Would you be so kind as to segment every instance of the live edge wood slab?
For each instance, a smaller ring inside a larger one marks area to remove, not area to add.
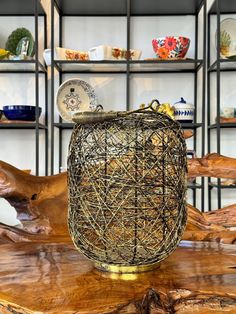
[[[121,275],[102,272],[95,269],[90,261],[86,259],[75,249],[71,243],[25,243],[3,244],[0,248],[0,314],[37,314],[41,313],[74,314],[122,314],[126,313],[139,314],[171,314],[176,313],[180,314],[201,313],[236,313],[236,251],[234,246],[202,242],[186,242],[181,243],[174,253],[161,263],[159,268],[154,271],[132,275]]]
[[[20,228],[0,224],[0,283],[0,314],[37,314],[42,313],[61,314],[116,314],[135,313],[139,314],[208,313],[236,313],[236,245],[220,244],[219,242],[235,244],[236,240],[236,208],[235,204],[211,213],[201,213],[195,208],[188,204],[188,220],[183,239],[195,240],[199,242],[182,242],[173,254],[160,264],[160,268],[153,271],[130,276],[105,273],[100,272],[94,268],[92,263],[83,257],[74,247],[69,236],[67,228],[67,173],[52,176],[41,177],[32,176],[6,163],[0,161],[0,197],[4,197],[16,210],[18,218],[22,224]],[[190,161],[188,166],[190,177],[203,176],[210,176],[229,178],[236,178],[236,159],[213,154],[200,159],[196,158]]]
[[[6,199],[15,209],[17,213],[17,217],[22,223],[21,227],[14,227],[6,225],[0,223],[0,243],[15,242],[53,242],[55,237],[70,241],[67,225],[67,209],[68,205],[67,194],[67,172],[56,175],[41,177],[33,176],[18,169],[0,160],[0,196]],[[186,230],[182,239],[196,241],[214,241],[226,243],[236,243],[236,204],[226,207],[210,213],[201,213],[199,210],[188,204],[188,220]],[[188,165],[188,174],[190,177],[203,176],[211,176],[225,178],[236,178],[236,159],[223,156],[216,154],[211,154],[201,158],[190,159]]]

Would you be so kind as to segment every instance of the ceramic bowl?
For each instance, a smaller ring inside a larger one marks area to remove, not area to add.
[[[186,37],[178,36],[165,36],[167,37],[162,37],[153,39],[152,41],[152,45],[157,58],[165,59],[178,58],[184,58],[188,50],[190,43],[190,39]]]
[[[35,106],[25,105],[6,105],[4,106],[3,107],[3,112],[7,119],[10,120],[29,121],[35,121],[36,119],[36,108]],[[42,109],[40,106],[38,109],[38,116],[40,116]]]
[[[118,47],[114,47],[106,45],[101,45],[89,49],[89,59],[92,60],[98,61],[105,60],[128,60],[126,59],[135,60],[139,60],[143,51],[135,49],[130,49],[128,52],[126,49]]]
[[[84,51],[68,49],[59,47],[56,47],[54,50],[54,59],[57,60],[80,60],[78,61],[88,60],[89,58],[88,52]],[[43,53],[43,55],[46,65],[49,66],[51,65],[51,49],[45,49]]]
[[[234,118],[235,116],[236,111],[234,107],[224,107],[220,109],[220,116],[226,118]]]

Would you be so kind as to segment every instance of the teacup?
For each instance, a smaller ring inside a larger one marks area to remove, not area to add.
[[[235,108],[233,107],[224,107],[220,109],[220,116],[226,118],[234,118],[235,116]]]

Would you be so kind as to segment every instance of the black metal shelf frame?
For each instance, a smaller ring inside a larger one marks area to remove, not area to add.
[[[236,60],[226,59],[221,59],[219,60],[217,62],[217,60],[212,63],[208,68],[208,72],[217,72],[217,67],[219,66],[221,71],[229,72],[232,71],[236,71]]]
[[[197,72],[202,68],[203,64],[203,60],[195,60],[187,59],[185,60],[162,60],[150,61],[152,60],[129,61],[129,66],[130,74],[155,73],[193,73],[193,70]],[[117,74],[115,73],[123,74],[127,74],[127,61],[76,61],[58,60],[54,60],[55,67],[59,73],[65,74],[68,73],[79,73],[77,72],[86,73],[100,73]]]
[[[218,123],[220,124],[214,123],[216,124],[212,124],[208,126],[208,129],[217,129],[218,127],[223,128],[234,128],[236,127],[236,123]]]
[[[198,107],[198,99],[197,94],[198,90],[197,81],[199,70],[202,69],[202,80],[201,119],[200,123],[197,122],[196,113],[192,124],[183,124],[183,129],[197,129],[201,128],[201,157],[205,152],[205,93],[206,47],[206,0],[183,0],[178,2],[171,0],[149,0],[145,1],[139,0],[124,0],[113,2],[106,0],[101,0],[94,2],[94,0],[87,0],[86,3],[81,0],[51,0],[51,105],[51,173],[54,174],[54,148],[55,144],[54,133],[54,128],[57,126],[59,134],[59,168],[62,161],[62,131],[65,129],[73,129],[73,124],[64,122],[59,117],[59,122],[55,124],[54,117],[54,105],[55,101],[54,90],[55,85],[54,76],[56,70],[59,75],[59,85],[62,82],[63,74],[70,73],[97,73],[122,74],[126,75],[126,109],[129,110],[130,106],[130,75],[152,73],[190,73],[194,75],[194,102],[196,112]],[[76,61],[54,60],[54,42],[55,38],[54,29],[54,9],[56,9],[59,19],[59,45],[62,46],[62,29],[63,17],[68,16],[125,16],[127,25],[127,51],[130,47],[130,32],[131,18],[134,16],[157,16],[178,16],[193,15],[195,18],[195,42],[196,46],[194,59],[157,61],[147,60],[133,61],[129,60],[125,61]],[[198,59],[198,44],[199,40],[198,33],[198,27],[199,13],[203,9],[203,39],[202,43],[203,59]],[[194,207],[196,204],[196,187],[201,190],[201,208],[204,212],[204,178],[201,178],[201,184],[193,185],[193,193]],[[197,132],[194,132],[193,143],[195,151],[197,147]]]
[[[187,185],[188,189],[192,189],[193,190],[197,189],[201,189],[204,187],[200,184],[196,183],[192,182],[194,183],[188,183]]]
[[[182,128],[185,129],[194,129],[192,130],[202,127],[202,123],[181,123]],[[54,123],[54,126],[61,129],[73,129],[74,125],[74,123],[58,122],[60,123]]]
[[[47,28],[46,13],[41,5],[39,0],[20,0],[22,1],[14,0],[1,0],[0,16],[30,16],[34,17],[35,45],[35,60],[0,60],[0,73],[12,74],[21,73],[34,73],[35,77],[35,105],[37,109],[39,106],[39,75],[43,73],[45,81],[45,125],[39,124],[39,116],[36,116],[36,120],[35,123],[18,123],[0,124],[1,129],[35,129],[35,175],[39,175],[39,162],[40,164],[39,155],[40,150],[39,143],[39,133],[42,129],[45,133],[45,175],[48,175],[48,132],[47,128],[48,120],[48,103],[47,98],[48,92],[47,83],[48,79],[47,70],[39,60],[38,49],[39,38],[38,20],[39,16],[42,16],[44,20],[44,48],[47,48]]]
[[[128,11],[130,16],[154,16],[158,14],[163,16],[180,15],[197,15],[201,8],[202,4],[202,0],[183,0],[179,1],[167,0],[137,0],[130,2],[127,7],[127,3],[126,0],[112,1],[108,0],[86,0],[86,2],[83,0],[55,0],[55,5],[60,15],[67,16],[127,16]]]
[[[41,75],[41,73],[46,73],[47,71],[43,64],[39,61],[33,60],[0,60],[0,73],[35,73],[36,71],[36,65],[38,62],[38,71]]]
[[[220,188],[223,189],[235,189],[236,187],[236,185],[235,184],[231,185],[226,185],[220,184]],[[209,182],[208,185],[210,189],[217,188],[218,190],[218,185],[219,187],[218,183]]]
[[[39,16],[44,16],[47,14],[46,13],[42,5],[41,5],[39,0],[38,1],[38,5],[35,1],[29,0],[1,0],[0,15],[1,16],[35,16],[36,10],[37,9],[37,14]],[[36,9],[36,4],[37,6],[38,7]]]
[[[236,60],[225,59],[221,59],[220,54],[220,20],[222,14],[236,14],[236,2],[229,0],[214,0],[210,9],[207,15],[208,26],[207,43],[208,41],[207,50],[207,111],[208,115],[207,122],[207,137],[208,153],[211,153],[211,141],[212,131],[216,132],[216,149],[217,153],[221,154],[221,134],[222,130],[236,127],[236,123],[220,123],[220,107],[221,105],[220,100],[221,78],[221,72],[232,71],[236,71]],[[217,183],[212,183],[211,178],[208,178],[208,210],[211,211],[212,209],[212,189],[213,187],[217,189],[217,204],[218,208],[222,208],[222,200],[221,189],[230,188],[233,187],[227,187],[221,184],[221,179],[217,179]],[[211,64],[211,48],[210,44],[211,40],[210,31],[211,19],[212,15],[216,17],[216,33],[217,37],[216,44],[217,47],[216,52],[216,60]],[[211,125],[211,118],[210,114],[211,110],[211,81],[212,73],[216,74],[216,122]]]
[[[22,122],[24,123],[0,123],[0,129],[35,129],[36,127],[36,123],[26,123]],[[39,126],[38,126],[40,130],[46,130],[47,128],[47,126],[40,123],[39,122]]]

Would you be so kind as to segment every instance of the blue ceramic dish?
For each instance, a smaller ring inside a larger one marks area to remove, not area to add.
[[[7,106],[3,106],[3,112],[7,119],[10,120],[30,121],[35,121],[36,119],[36,112],[39,117],[43,109],[40,107],[39,106],[37,112],[36,111],[36,107],[35,106],[25,105],[5,105]]]

